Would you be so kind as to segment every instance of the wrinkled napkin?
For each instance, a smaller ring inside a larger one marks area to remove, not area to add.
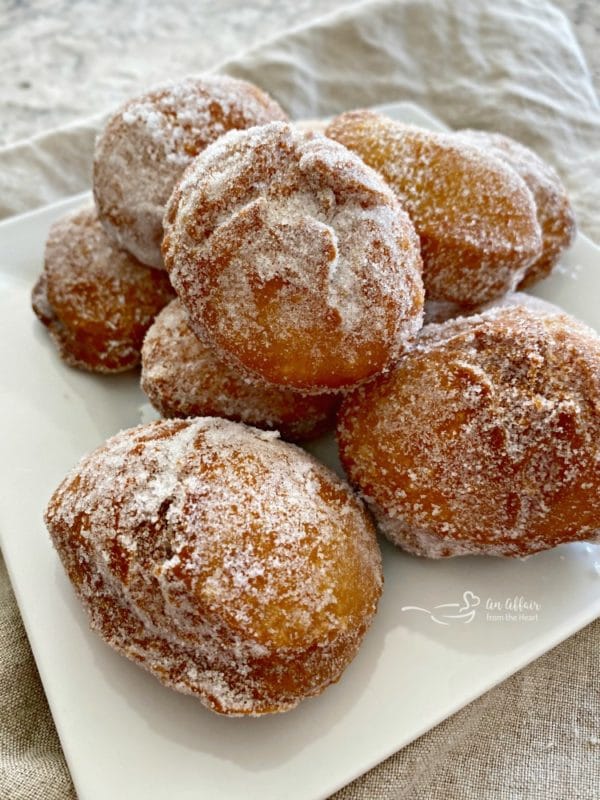
[[[327,116],[349,108],[394,103],[413,103],[450,128],[473,127],[504,132],[533,147],[557,168],[570,191],[581,229],[600,242],[600,107],[585,62],[566,17],[553,6],[540,0],[415,0],[380,0],[359,4],[281,36],[220,66],[219,70],[255,82],[272,94],[295,119]],[[596,622],[339,792],[338,799],[385,798],[433,800],[517,798],[524,800],[597,800],[600,796],[600,680],[599,676],[600,622]],[[72,798],[73,790],[2,563],[0,563],[0,796],[9,800]],[[100,114],[0,150],[0,218],[27,211],[89,188],[94,138],[105,117]]]

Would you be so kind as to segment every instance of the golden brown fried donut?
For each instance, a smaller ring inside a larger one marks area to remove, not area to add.
[[[568,541],[594,539],[600,530],[600,339],[592,330],[566,315],[529,310],[521,306],[494,309],[476,317],[468,317],[425,327],[414,350],[405,356],[393,373],[355,391],[341,406],[338,435],[342,462],[350,478],[371,504],[387,537],[411,553],[435,558],[469,554],[524,556]]]
[[[433,132],[401,123],[368,111],[355,111],[340,115],[329,124],[325,133],[360,155],[366,163],[378,170],[393,189],[411,218],[420,237],[423,260],[423,277],[427,298],[467,305],[483,303],[514,289],[532,263],[541,257],[541,238],[533,197],[524,181],[503,161],[456,135]]]
[[[189,168],[170,199],[165,217],[164,260],[194,332],[211,346],[219,358],[252,378],[312,394],[352,386],[389,367],[421,325],[423,296],[418,241],[412,225],[386,184],[352,152],[319,134],[299,131],[289,124],[275,122],[261,127],[228,133],[204,151]]]
[[[46,244],[44,270],[32,293],[32,308],[42,323],[47,326],[63,360],[71,366],[102,373],[119,372],[134,368],[139,362],[143,338],[155,315],[173,298],[174,294],[166,274],[146,267],[126,252],[117,248],[105,233],[93,209],[84,209],[69,214],[52,224]]]
[[[458,132],[469,142],[491,153],[504,161],[521,176],[531,191],[535,200],[538,221],[541,229],[543,247],[541,256],[530,265],[520,283],[519,288],[529,287],[549,274],[557,263],[565,250],[573,243],[576,233],[576,223],[574,214],[566,189],[556,171],[532,150],[509,137],[501,134],[468,129]]]
[[[301,449],[279,441],[276,435],[220,419],[159,421],[119,433],[87,457],[66,477],[51,499],[44,517],[61,560],[90,617],[92,627],[115,649],[145,668],[167,686],[196,696],[209,708],[226,715],[257,715],[286,711],[335,682],[356,653],[375,612],[382,585],[381,559],[372,522],[347,485]]]
[[[216,358],[211,349],[199,340],[190,329],[184,309],[178,300],[174,300],[159,314],[146,334],[142,350],[142,388],[155,408],[165,417],[218,416],[269,430],[277,429],[285,439],[295,441],[310,439],[333,427],[339,399],[335,394],[307,395],[270,385],[251,383]]]
[[[229,130],[245,128],[287,118],[277,103],[253,84],[222,75],[205,75],[162,84],[127,102],[110,118],[96,145],[94,161],[94,193],[100,219],[110,236],[144,263],[159,268],[163,266],[160,250],[164,209],[173,188],[188,164],[210,143]]]

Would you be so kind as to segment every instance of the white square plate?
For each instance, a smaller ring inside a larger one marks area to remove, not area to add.
[[[463,558],[438,562],[409,557],[384,543],[385,589],[379,613],[357,657],[337,685],[285,715],[256,719],[229,719],[216,716],[195,700],[163,688],[155,679],[109,649],[88,628],[87,621],[62,570],[42,522],[42,512],[53,489],[79,458],[118,430],[139,423],[144,403],[136,373],[108,378],[90,375],[64,367],[47,335],[30,310],[30,289],[41,268],[44,243],[51,222],[87,198],[80,196],[0,224],[0,346],[2,370],[0,405],[2,433],[0,540],[22,615],[80,800],[189,798],[206,797],[215,800],[310,800],[326,797],[600,615],[600,546],[572,544],[522,560]],[[600,250],[581,235],[559,271],[536,291],[599,330]],[[310,448],[333,464],[332,443],[322,440]],[[465,593],[469,607],[461,612]],[[401,610],[414,605],[422,610]]]

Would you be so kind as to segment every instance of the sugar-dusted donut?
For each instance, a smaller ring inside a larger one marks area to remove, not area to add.
[[[348,475],[370,503],[385,534],[398,545],[415,554],[432,557],[474,554],[521,556],[575,540],[595,539],[600,531],[600,338],[590,329],[566,315],[526,309],[522,306],[493,309],[479,316],[467,317],[424,328],[418,345],[404,357],[394,372],[357,390],[343,402],[339,419],[340,457]]]
[[[346,148],[320,135],[299,131],[287,123],[275,122],[261,127],[228,133],[204,151],[189,168],[170,199],[165,218],[164,259],[172,281],[195,333],[206,341],[220,358],[252,378],[314,394],[355,385],[393,364],[422,324],[423,291],[418,241],[412,225],[393,194],[377,174]]]
[[[336,116],[325,130],[328,135],[353,150],[381,174],[393,189],[411,218],[420,237],[423,260],[423,277],[427,299],[445,301],[471,306],[488,301],[516,288],[529,267],[540,257],[542,246],[534,199],[524,180],[502,160],[457,135],[434,132],[401,123],[369,111],[355,111]]]
[[[333,427],[340,398],[334,394],[306,395],[270,385],[252,383],[217,359],[209,347],[198,339],[190,329],[184,309],[178,300],[174,300],[159,314],[146,334],[142,350],[142,388],[155,408],[165,417],[219,416],[265,429],[278,430],[285,439],[295,441],[310,439]]]
[[[173,298],[174,294],[166,274],[142,265],[128,253],[116,247],[106,234],[92,208],[69,213],[51,226],[46,244],[44,269],[32,292],[32,306],[39,319],[48,329],[64,361],[70,365],[94,372],[119,372],[133,368],[139,363],[143,338],[155,315]]]
[[[245,128],[287,118],[280,106],[265,93],[250,83],[222,75],[201,75],[158,85],[138,97],[129,100],[111,116],[96,145],[94,161],[94,194],[100,218],[110,236],[144,263],[158,268],[162,267],[160,249],[164,208],[174,186],[187,165],[209,144],[228,130]]]
[[[159,421],[119,433],[86,458],[66,477],[51,499],[44,517],[59,555],[95,629],[111,646],[151,672],[165,685],[196,696],[209,708],[226,715],[257,715],[285,711],[337,681],[357,650],[376,610],[382,586],[381,559],[372,522],[363,507],[345,483],[301,449],[278,440],[275,435],[219,418]]]
[[[520,283],[519,288],[529,287],[549,274],[556,265],[564,251],[573,243],[576,233],[576,224],[574,212],[565,187],[555,170],[533,151],[510,137],[497,133],[469,129],[458,132],[469,142],[491,153],[504,161],[521,176],[533,194],[542,235],[542,254],[528,268]]]

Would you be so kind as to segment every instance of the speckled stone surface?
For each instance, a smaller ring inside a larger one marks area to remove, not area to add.
[[[347,5],[346,0],[300,0],[277,2],[270,0],[211,0],[102,0],[0,0],[0,145],[16,141],[47,129],[114,106],[126,96],[155,81],[211,67],[234,54],[278,33]],[[570,18],[587,58],[596,82],[600,87],[600,49],[597,45],[600,32],[600,2],[596,0],[554,0]]]

